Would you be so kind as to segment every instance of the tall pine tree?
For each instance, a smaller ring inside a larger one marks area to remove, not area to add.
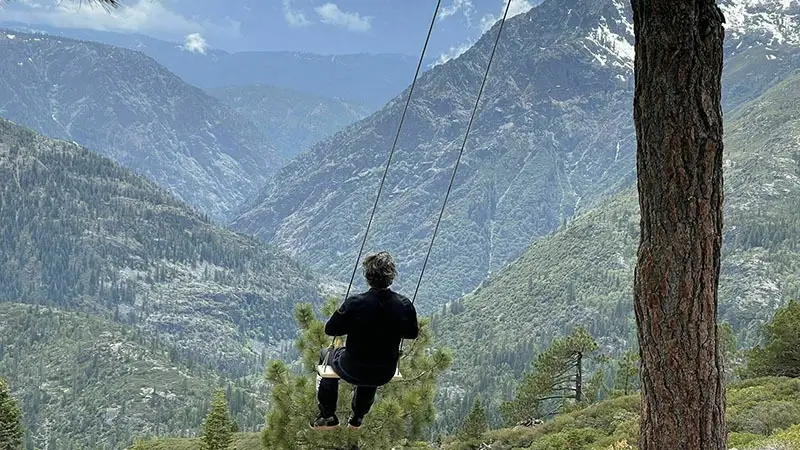
[[[579,327],[568,337],[554,340],[549,348],[538,356],[534,364],[533,370],[526,373],[513,401],[501,403],[500,410],[509,425],[532,418],[549,416],[559,411],[569,399],[581,402],[583,364],[598,347],[591,335],[583,328]]]
[[[628,395],[638,390],[639,386],[639,356],[638,352],[627,350],[617,362],[616,367],[615,390],[624,395]]]
[[[205,420],[203,432],[201,438],[201,450],[227,450],[232,448],[233,436],[233,428],[229,413],[224,390],[216,391],[211,405],[211,409]]]
[[[449,352],[433,346],[429,318],[420,319],[420,336],[405,346],[400,366],[404,380],[392,382],[380,388],[374,404],[359,431],[352,431],[344,427],[336,431],[318,431],[310,429],[309,422],[316,416],[316,368],[321,350],[330,344],[330,338],[324,334],[324,322],[315,317],[311,305],[303,303],[296,308],[295,315],[301,331],[297,346],[302,353],[302,367],[293,370],[282,361],[270,361],[265,378],[271,386],[271,405],[262,439],[265,448],[277,450],[311,450],[347,448],[357,442],[371,449],[386,449],[406,445],[422,438],[424,430],[435,421],[434,398],[437,377],[452,364]],[[348,417],[352,387],[340,380],[337,416]],[[328,300],[323,308],[324,317],[329,317],[337,307],[336,300]]]
[[[727,426],[725,420],[725,385],[717,323],[718,292],[723,220],[723,123],[721,103],[721,78],[723,67],[724,17],[715,0],[631,0],[635,40],[635,92],[633,105],[637,144],[637,180],[640,208],[640,237],[634,280],[634,306],[640,350],[642,390],[642,408],[639,445],[640,450],[725,450],[727,446]]]
[[[22,418],[22,414],[17,400],[11,395],[9,386],[5,380],[0,377],[0,449],[5,450],[23,450],[23,430],[21,422]]]
[[[800,301],[792,301],[778,310],[771,321],[762,328],[765,342],[749,351],[746,372],[747,376],[773,376],[800,377]]]
[[[476,443],[488,429],[487,416],[479,398],[477,397],[469,414],[465,419],[457,433],[458,439],[465,443],[472,445]]]

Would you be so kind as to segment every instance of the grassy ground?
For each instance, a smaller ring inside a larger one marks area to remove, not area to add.
[[[631,395],[607,400],[584,409],[560,415],[556,419],[534,428],[492,430],[484,435],[480,442],[490,443],[492,450],[618,450],[634,449],[638,432],[639,395]],[[738,383],[728,386],[727,407],[728,426],[730,430],[729,448],[741,450],[800,450],[800,379],[780,378],[759,378]],[[199,440],[176,439],[158,439],[145,444],[146,450],[198,450]],[[261,450],[258,433],[241,433],[236,435],[235,450]],[[468,450],[475,444],[446,439],[440,450]]]

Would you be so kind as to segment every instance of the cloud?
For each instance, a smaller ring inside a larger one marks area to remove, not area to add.
[[[201,24],[168,9],[162,0],[140,0],[123,2],[123,6],[110,11],[102,7],[86,2],[63,1],[49,2],[30,0],[17,1],[18,6],[13,8],[0,8],[0,20],[15,21],[32,24],[42,24],[65,28],[90,29],[104,31],[170,34],[174,36],[184,36],[192,33],[207,32],[239,33],[234,23],[220,25],[207,21]]]
[[[350,31],[363,32],[371,29],[371,17],[363,17],[359,14],[354,12],[345,12],[339,9],[338,5],[331,3],[326,3],[314,9],[320,18],[320,22],[341,27]]]
[[[443,20],[458,13],[459,11],[463,11],[463,14],[467,21],[469,26],[472,13],[474,9],[471,0],[453,0],[452,5],[443,7],[439,13],[439,20]]]
[[[541,0],[503,0],[503,5],[498,15],[490,14],[486,14],[481,20],[481,28],[483,32],[487,31],[502,18],[507,5],[509,9],[507,19],[509,19],[515,16],[526,13],[541,2]],[[508,6],[508,1],[511,1],[511,5]]]
[[[305,15],[302,11],[293,9],[291,2],[291,0],[283,0],[283,7],[284,17],[286,21],[290,26],[295,27],[299,27],[309,25],[312,23],[308,20]]]
[[[456,46],[451,46],[448,51],[441,54],[435,63],[431,64],[431,68],[432,67],[443,64],[450,60],[458,57],[465,52],[475,44],[473,43],[463,43]]]
[[[479,25],[481,34],[485,33],[501,19],[507,6],[509,9],[507,19],[522,14],[526,13],[541,2],[543,0],[504,0],[498,15],[491,14],[487,14],[482,17]],[[452,59],[459,57],[476,43],[480,36],[476,36],[468,42],[463,42],[457,45],[451,47],[446,51],[442,53],[436,61],[429,66],[432,67],[443,64]],[[453,0],[453,4],[439,12],[446,17],[456,14],[459,10],[463,10],[469,24],[469,15],[474,12],[471,0]],[[508,7],[508,1],[513,2]]]
[[[185,38],[185,42],[182,48],[190,52],[195,53],[205,54],[208,47],[208,45],[204,37],[199,33],[190,33]]]

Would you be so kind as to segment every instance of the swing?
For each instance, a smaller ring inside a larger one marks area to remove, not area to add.
[[[318,375],[322,378],[330,378],[339,379],[340,377],[333,369],[330,365],[324,363],[317,366],[317,371]],[[404,380],[399,370],[399,363],[398,366],[393,377],[392,376],[391,382]]]
[[[417,296],[422,280],[452,187],[461,158],[479,106],[480,101],[496,51],[511,2],[508,1],[506,7],[483,78],[478,94],[451,177],[429,246],[411,302],[412,306]],[[439,0],[435,9],[428,33],[409,92],[399,125],[378,190],[370,217],[345,296],[345,301],[349,296],[372,222],[378,205],[379,200],[399,137],[416,83],[436,18],[442,1]],[[322,363],[316,366],[316,371],[319,377],[337,379],[341,378],[328,363],[330,356],[334,349],[336,338],[339,336],[334,336]],[[394,375],[390,381],[400,381],[404,379],[399,368],[404,340],[400,340],[400,358]]]

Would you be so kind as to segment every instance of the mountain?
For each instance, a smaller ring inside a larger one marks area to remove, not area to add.
[[[5,21],[2,25],[29,33],[36,33],[104,43],[141,52],[154,59],[187,82],[202,88],[218,88],[232,85],[239,86],[258,84],[272,85],[318,96],[342,98],[349,102],[362,103],[372,109],[377,109],[396,95],[407,85],[413,76],[417,61],[416,57],[396,54],[370,54],[324,55],[295,52],[240,52],[230,53],[219,49],[205,48],[201,51],[187,49],[184,44],[163,41],[142,35],[90,30],[60,28],[43,25],[29,25]]]
[[[188,84],[142,53],[90,42],[7,31],[0,31],[0,57],[5,61],[0,78],[0,116],[16,121],[51,137],[73,140],[105,155],[155,181],[189,204],[221,222],[227,213],[251,195],[277,167],[280,159],[259,128],[219,100]]]
[[[176,356],[174,349],[159,342],[152,334],[85,314],[29,305],[1,303],[0,310],[0,375],[9,381],[14,395],[21,400],[26,437],[26,448],[80,449],[95,448],[114,449],[127,448],[138,436],[167,434],[179,436],[198,436],[217,382],[218,374]],[[220,385],[228,388],[232,413],[240,428],[254,430],[263,421],[265,392],[261,389],[227,381]]]
[[[247,86],[231,86],[206,90],[212,95],[218,98],[257,125],[270,139],[270,143],[282,158],[288,159],[300,153],[318,141],[363,118],[373,111],[365,105],[340,99],[307,94],[298,91],[267,85],[249,85]]]
[[[306,268],[255,239],[218,227],[152,183],[109,160],[72,143],[49,139],[4,120],[0,120],[0,179],[5,180],[0,189],[0,300],[45,305],[92,315],[127,324],[170,344],[181,357],[237,377],[262,370],[264,358],[277,356],[283,341],[294,336],[293,308],[297,301],[314,301],[319,298],[316,281]]]
[[[574,216],[633,183],[635,176],[635,136],[632,119],[633,27],[628,3],[620,0],[548,1],[506,23],[482,100],[480,114],[476,117],[420,293],[420,307],[426,312],[469,291],[515,258],[536,238],[547,235]],[[374,114],[319,143],[274,174],[249,208],[232,222],[233,228],[257,235],[312,265],[317,272],[346,281],[363,234],[408,91]],[[397,255],[402,275],[397,287],[410,292],[417,279],[496,33],[497,24],[463,55],[427,72],[419,79],[379,205],[367,249],[386,249]],[[794,36],[792,9],[773,2],[743,7],[740,2],[727,5],[743,15],[741,33],[728,36],[725,102],[726,110],[758,95],[792,69],[799,57],[798,48],[786,37],[778,42],[771,32]]]
[[[632,303],[632,287],[639,237],[639,209],[636,187],[631,187],[610,198],[551,235],[536,241],[520,258],[498,273],[496,277],[437,315],[434,328],[441,342],[455,350],[454,365],[443,392],[442,406],[462,399],[453,397],[454,392],[495,392],[498,396],[509,393],[515,374],[528,367],[532,349],[546,345],[550,340],[577,325],[584,325],[608,352],[633,347],[636,339]],[[732,324],[742,346],[757,344],[761,324],[771,319],[775,310],[791,299],[800,298],[800,133],[800,69],[756,99],[726,114],[724,164],[724,228],[719,299],[719,319]],[[466,369],[481,366],[480,372]]]

